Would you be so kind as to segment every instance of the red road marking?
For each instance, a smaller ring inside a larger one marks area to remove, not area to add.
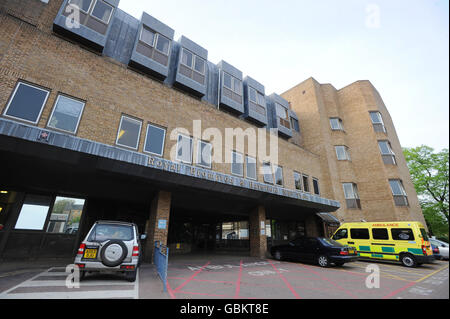
[[[308,266],[304,265],[302,266],[307,269],[321,278],[321,279],[330,283],[338,289],[343,291],[348,295],[354,298],[358,298],[346,289],[342,287],[338,284],[326,277],[321,275],[321,274],[309,268]]]
[[[239,272],[238,279],[236,283],[236,289],[234,299],[239,299],[240,287],[242,275],[242,265],[243,263],[241,259],[240,263],[240,267]]]
[[[218,281],[214,280],[198,279],[195,278],[191,280],[193,281],[200,282],[218,283],[231,284],[235,284],[235,282],[231,281]],[[168,277],[168,279],[183,280],[187,280],[186,278],[182,277]]]
[[[268,261],[272,266],[277,273],[278,273],[280,277],[284,282],[289,289],[296,298],[297,299],[301,299],[297,292],[295,290],[292,286],[286,279],[278,270],[273,263],[269,260]]]
[[[188,279],[175,289],[174,292],[175,293],[179,292],[179,290],[180,290],[191,281],[202,271],[203,271],[204,268],[210,264],[210,261],[208,261],[205,265],[201,267],[201,269],[196,272]]]
[[[167,289],[169,294],[172,299],[176,299],[176,297],[172,290],[170,285],[169,282],[168,277],[166,281]]]
[[[394,296],[410,287],[414,285],[415,284],[417,283],[415,282],[410,282],[410,283],[390,293],[382,298],[382,299],[386,299]]]
[[[176,292],[182,294],[198,295],[214,297],[231,298],[233,298],[233,296],[225,295],[216,294],[202,293],[197,292],[181,291]]]

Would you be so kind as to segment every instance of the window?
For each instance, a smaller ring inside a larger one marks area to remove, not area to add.
[[[375,131],[377,132],[381,132],[386,133],[386,131],[382,117],[381,113],[377,111],[372,111],[374,112],[370,112],[370,115],[373,126]]]
[[[179,134],[178,136],[177,143],[177,149],[176,160],[180,161],[184,163],[190,164],[192,163],[193,147],[193,142],[192,138],[184,135]]]
[[[4,115],[10,117],[36,124],[38,123],[40,117],[49,95],[49,91],[45,90],[33,85],[19,82],[16,87],[10,100],[6,108]]]
[[[265,107],[265,96],[252,87],[249,86],[249,100],[254,103],[259,105]]]
[[[265,183],[273,184],[273,176],[271,163],[267,162],[264,162],[262,166],[262,171]]]
[[[192,68],[193,62],[192,63],[193,55],[190,51],[183,49],[182,59],[181,63],[190,68]]]
[[[199,57],[200,56],[195,56],[195,64],[194,69],[201,74],[205,74],[205,60]]]
[[[167,38],[161,35],[162,34],[157,34],[156,48],[157,50],[165,55],[169,55],[171,41]]]
[[[242,154],[232,151],[232,159],[231,170],[232,174],[240,176],[243,176],[243,158]]]
[[[106,24],[109,24],[111,16],[112,16],[113,8],[112,6],[101,0],[96,0],[91,15]]]
[[[337,155],[337,159],[340,161],[349,161],[351,160],[349,152],[349,148],[346,146],[335,146],[336,153]]]
[[[154,42],[156,37],[156,33],[152,31],[145,27],[143,27],[141,31],[140,40],[141,41],[152,47],[154,46]]]
[[[319,183],[318,179],[314,178],[313,179],[313,184],[314,194],[319,195],[320,195]]]
[[[235,93],[239,95],[242,95],[242,90],[241,88],[242,82],[238,79],[225,72],[223,74],[224,86]]]
[[[300,132],[299,121],[296,119],[292,117],[291,118],[291,125],[294,130],[299,133]]]
[[[298,190],[302,191],[302,175],[300,173],[296,172],[294,172],[294,178],[295,188]]]
[[[309,183],[309,177],[306,175],[302,175],[303,188],[304,192],[310,192]]]
[[[395,154],[392,149],[391,145],[389,141],[378,141],[379,146],[383,160],[383,161],[385,164],[389,164],[396,165],[396,161]]]
[[[27,195],[21,209],[17,222],[16,221],[15,229],[22,230],[43,230],[47,217],[52,200],[52,197],[33,195]]]
[[[287,113],[287,109],[281,105],[277,103],[275,103],[276,107],[276,113],[277,117],[281,118],[282,119],[287,119],[288,117]]]
[[[403,186],[403,184],[401,180],[393,179],[395,180],[389,180],[389,182],[396,206],[407,206],[409,205],[406,192]]]
[[[62,95],[58,95],[54,108],[49,120],[48,127],[65,131],[71,133],[75,134],[78,128],[82,113],[84,109],[85,103]]]
[[[343,186],[345,198],[346,198],[347,208],[352,209],[352,208],[356,208],[361,209],[361,206],[358,191],[357,185],[353,183],[344,183]]]
[[[275,184],[281,186],[283,186],[283,171],[282,167],[275,165],[274,166]]]
[[[351,238],[354,239],[370,239],[369,232],[369,230],[364,228],[357,229],[359,228],[355,228],[350,230]]]
[[[398,228],[392,228],[391,231],[392,239],[394,240],[398,240],[413,241],[415,240],[414,235],[412,229],[404,228],[406,229]]]
[[[47,233],[54,233],[75,234],[78,232],[85,201],[84,199],[80,199],[61,197],[56,197],[52,210],[47,228]]]
[[[202,141],[198,140],[197,155],[197,164],[200,166],[211,169],[212,165],[212,145],[209,143]]]
[[[330,118],[331,129],[334,130],[344,131],[343,125],[343,121],[339,118]]]
[[[70,4],[75,5],[82,11],[86,13],[88,13],[90,8],[91,8],[91,3],[92,5],[93,0],[70,0],[69,3]]]
[[[341,229],[333,236],[333,240],[338,240],[348,238],[348,230],[346,229]]]
[[[181,62],[186,66],[194,70],[203,75],[205,74],[205,60],[196,55],[189,51],[184,48],[183,49],[182,58]]]
[[[142,121],[123,115],[120,122],[116,143],[118,145],[128,147],[137,150],[139,143]]]
[[[246,156],[246,177],[250,179],[256,180],[257,178],[257,171],[256,158],[250,157],[251,156]]]
[[[166,131],[165,129],[151,124],[147,124],[147,130],[146,137],[144,145],[144,152],[145,152],[159,156],[162,156],[164,151],[164,147]]]
[[[389,240],[388,230],[384,228],[373,228],[372,231],[372,236],[374,240]]]
[[[109,240],[116,240],[129,241],[134,238],[134,234],[133,227],[124,225],[104,224],[97,224],[90,234],[88,240],[94,242],[103,242]]]

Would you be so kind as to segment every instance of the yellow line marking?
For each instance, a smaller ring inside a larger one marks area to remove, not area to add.
[[[429,274],[422,278],[417,281],[416,282],[418,283],[426,279],[439,272],[449,267],[449,265],[447,265]]]

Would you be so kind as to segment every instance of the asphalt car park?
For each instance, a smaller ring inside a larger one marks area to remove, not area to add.
[[[163,292],[163,287],[153,265],[144,264],[139,268],[136,282],[130,283],[121,276],[107,273],[103,274],[87,275],[78,288],[67,286],[68,273],[64,265],[50,266],[41,265],[34,269],[0,270],[0,299],[98,299],[102,298],[159,299],[340,299],[442,299],[449,299],[449,270],[447,261],[438,261],[415,268],[406,268],[396,263],[365,261],[357,261],[338,267],[323,268],[311,263],[290,262],[239,256],[209,255],[189,255],[185,256],[173,256],[169,259],[167,292]],[[379,288],[368,288],[366,284],[369,277],[378,266],[380,276]]]

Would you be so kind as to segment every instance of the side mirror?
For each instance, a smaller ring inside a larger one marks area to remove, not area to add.
[[[443,243],[441,246],[441,247],[445,248],[446,247]]]
[[[141,234],[140,238],[141,240],[145,240],[147,238],[147,234]]]

